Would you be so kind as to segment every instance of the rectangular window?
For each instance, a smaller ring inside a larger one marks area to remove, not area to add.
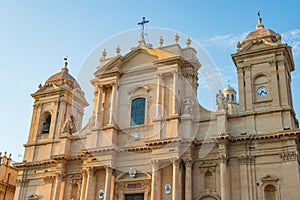
[[[132,99],[131,110],[131,118],[130,125],[134,126],[135,125],[140,125],[145,123],[145,98],[137,98],[133,100]]]

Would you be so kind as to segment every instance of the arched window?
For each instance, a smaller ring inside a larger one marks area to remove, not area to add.
[[[145,98],[137,98],[133,100],[132,99],[131,110],[131,118],[130,125],[140,125],[145,123]]]
[[[264,192],[265,200],[277,200],[277,192],[275,186],[271,185],[267,185],[264,189]]]
[[[50,129],[51,121],[51,114],[47,114],[49,115],[46,115],[45,121],[44,121],[41,133],[44,134],[49,133]]]

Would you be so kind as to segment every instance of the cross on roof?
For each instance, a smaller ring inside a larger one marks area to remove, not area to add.
[[[143,17],[141,22],[138,23],[139,26],[140,24],[142,28],[142,32],[141,35],[144,36],[144,30],[145,24],[149,23],[149,20],[146,20],[145,17]]]

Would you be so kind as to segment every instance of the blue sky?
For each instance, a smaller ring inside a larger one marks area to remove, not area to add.
[[[294,105],[298,118],[300,114],[299,95],[297,90],[300,86],[299,64],[300,60],[300,42],[299,1],[280,1],[276,2],[255,0],[249,2],[228,0],[224,1],[211,0],[207,1],[125,1],[110,0],[102,1],[18,1],[6,1],[0,0],[0,88],[1,92],[0,105],[0,118],[1,132],[0,151],[7,151],[13,154],[14,160],[19,160],[18,154],[23,155],[23,145],[27,140],[31,118],[33,101],[30,95],[37,90],[38,84],[43,83],[50,75],[60,71],[63,64],[63,58],[68,55],[70,72],[74,77],[78,76],[85,60],[96,47],[108,38],[123,32],[138,28],[137,23],[144,15],[150,20],[149,27],[157,27],[174,30],[189,36],[203,47],[220,71],[224,80],[230,80],[231,85],[237,89],[237,84],[235,68],[231,60],[230,54],[235,52],[236,42],[242,40],[246,34],[255,29],[257,22],[257,11],[261,11],[264,26],[283,35],[283,40],[293,47],[296,69],[292,75]],[[202,95],[200,102],[205,102],[206,96]],[[150,41],[155,47],[158,40]],[[136,46],[136,41],[132,41],[132,46]],[[214,106],[207,103],[206,107]]]

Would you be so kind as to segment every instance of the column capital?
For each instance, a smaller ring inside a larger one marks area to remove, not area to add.
[[[175,164],[179,163],[179,159],[175,157],[171,157],[173,158],[170,158],[170,161],[174,164]]]
[[[94,176],[95,172],[94,167],[90,166],[91,167],[87,167],[88,175],[90,176]]]
[[[184,160],[184,163],[186,167],[192,167],[193,166],[193,162],[191,158],[188,158]]]

